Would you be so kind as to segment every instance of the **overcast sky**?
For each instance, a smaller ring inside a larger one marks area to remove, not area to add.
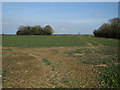
[[[104,23],[108,23],[108,20],[112,18],[118,17],[118,3],[116,2],[75,2],[34,2],[3,2],[2,5],[2,33],[9,34],[15,34],[17,30],[17,28],[21,25],[39,25],[43,26],[47,25],[51,25],[55,33],[63,33],[78,34],[79,32],[82,34],[92,34],[94,30],[98,28]]]

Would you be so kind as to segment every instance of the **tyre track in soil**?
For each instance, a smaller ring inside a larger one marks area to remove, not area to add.
[[[86,40],[80,37],[80,41],[81,40],[86,43],[92,48],[95,48],[92,44],[86,41],[84,41]]]
[[[80,40],[81,40],[88,44],[90,47],[95,48],[97,48],[90,43],[86,41],[85,42],[85,38],[84,40],[82,36],[82,39],[80,36]],[[100,45],[98,46],[104,47],[106,46],[102,44],[95,41],[91,41],[96,43]]]
[[[100,45],[101,47],[105,47],[106,46],[102,44],[95,41],[92,41]]]
[[[104,47],[106,46],[96,41],[92,41],[98,44],[102,47]],[[91,38],[91,37],[90,36],[90,38]]]

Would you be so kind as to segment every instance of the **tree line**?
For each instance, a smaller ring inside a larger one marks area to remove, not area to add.
[[[21,26],[19,27],[17,32],[15,33],[18,35],[52,35],[54,32],[51,26],[49,25],[48,25],[44,27],[38,26]]]
[[[93,36],[101,37],[114,38],[120,38],[120,19],[118,18],[114,18],[109,20],[108,19],[109,23],[105,23],[102,25],[96,30],[94,30],[93,34],[95,35]]]

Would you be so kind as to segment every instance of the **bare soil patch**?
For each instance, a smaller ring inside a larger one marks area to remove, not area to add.
[[[53,88],[62,87],[66,88],[75,87],[84,87],[88,88],[93,87],[97,87],[99,82],[98,81],[95,77],[98,75],[98,71],[95,69],[93,65],[84,64],[79,61],[78,58],[74,57],[65,57],[67,56],[63,55],[63,52],[76,49],[80,47],[69,47],[49,48],[15,48],[11,47],[12,51],[3,50],[4,55],[3,56],[3,87],[6,88]],[[44,57],[45,58],[50,62],[50,65],[47,65],[42,61]],[[55,49],[58,50],[58,53],[50,51],[51,49]],[[3,49],[7,49],[9,47],[3,47]]]

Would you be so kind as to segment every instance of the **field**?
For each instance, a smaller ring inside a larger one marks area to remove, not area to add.
[[[120,88],[120,71],[119,73],[120,66],[120,62],[118,59],[118,46],[120,41],[116,39],[100,38],[88,35],[67,35],[61,36],[63,35],[53,36],[8,36],[4,35],[6,36],[2,36],[2,46],[3,46],[1,50],[2,52],[2,71],[3,87],[6,88],[102,88],[100,87],[109,88]]]

